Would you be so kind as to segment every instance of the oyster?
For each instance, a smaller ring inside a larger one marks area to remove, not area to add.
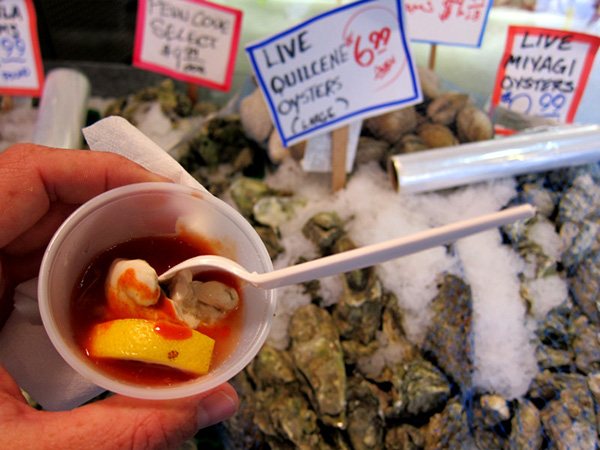
[[[437,97],[441,93],[442,81],[440,77],[432,70],[426,67],[422,66],[417,66],[418,73],[421,86],[423,94],[426,100],[429,100]]]
[[[401,138],[400,141],[395,144],[392,149],[391,154],[397,154],[410,153],[425,150],[427,150],[429,147],[426,142],[415,133],[408,133]]]
[[[423,449],[430,450],[442,448],[455,450],[463,449],[465,443],[470,435],[465,411],[459,399],[454,396],[447,404],[443,411],[432,416],[423,433],[424,437],[424,442]]]
[[[379,397],[376,392],[378,388],[372,385],[365,380],[359,380],[353,377],[348,384],[348,422],[347,431],[352,448],[356,450],[377,449],[381,448],[383,440],[384,430],[384,421],[382,414]]]
[[[284,252],[284,248],[280,242],[280,237],[276,229],[269,226],[254,225],[253,227],[265,245],[270,257],[273,261],[279,255]]]
[[[443,407],[451,396],[451,388],[450,384],[442,372],[429,362],[421,358],[417,358],[411,362],[398,364],[394,367],[392,380],[396,393],[397,398],[394,399],[392,409],[385,414],[391,418],[413,417],[431,413]]]
[[[433,122],[448,126],[454,123],[459,112],[466,104],[469,99],[468,94],[451,91],[439,95],[431,101],[427,107],[427,115]]]
[[[346,373],[341,346],[338,333],[330,313],[312,304],[297,309],[292,317],[289,327],[291,341],[290,352],[299,371],[306,380],[307,393],[319,415],[320,420],[329,425],[344,429],[346,425],[346,392],[347,386]]]
[[[177,90],[173,80],[167,78],[157,85],[145,88],[132,95],[118,98],[109,103],[103,112],[103,116],[118,115],[123,117],[135,125],[136,123],[135,116],[141,111],[148,108],[150,102],[158,102],[161,110],[171,121],[173,126],[177,126],[177,121],[184,117],[203,115],[207,115],[216,111],[217,107],[213,102],[201,102],[194,105],[192,101],[188,95]]]
[[[555,397],[548,401],[539,414],[546,434],[553,448],[561,449],[584,448],[595,448],[597,441],[597,429],[594,402],[587,386],[586,378],[578,375],[571,375],[568,384],[561,389],[556,391]]]
[[[319,250],[324,255],[329,253],[335,241],[345,233],[344,228],[344,223],[336,212],[323,212],[315,215],[303,226],[302,231],[303,235],[311,241]]]
[[[405,134],[414,131],[418,124],[418,116],[414,107],[411,106],[366,119],[364,122],[364,126],[375,138],[380,139],[390,144],[397,142]]]
[[[405,424],[388,428],[385,438],[385,448],[389,450],[419,450],[424,448],[424,438],[422,430],[411,425]]]
[[[458,113],[456,119],[456,124],[458,139],[462,142],[474,142],[492,139],[494,132],[493,125],[490,118],[483,110],[472,104],[466,104]]]
[[[278,384],[286,384],[296,382],[295,368],[291,356],[286,352],[275,349],[267,345],[264,345],[248,368],[251,375],[252,379],[259,389],[261,389]]]
[[[257,200],[252,209],[252,216],[258,223],[275,228],[294,217],[295,208],[299,206],[303,206],[304,202],[291,196],[267,196]]]
[[[296,390],[281,386],[277,386],[258,392],[255,398],[256,404],[256,412],[254,416],[254,421],[260,430],[266,435],[267,441],[272,447],[278,448],[285,446],[288,442],[293,444],[296,448],[310,450],[314,449],[325,448],[317,424],[316,414],[310,409],[307,399]]]
[[[355,166],[359,166],[372,161],[384,162],[389,151],[389,145],[387,142],[369,137],[361,136],[359,139],[355,159]]]
[[[597,251],[588,258],[586,263],[579,265],[576,270],[574,276],[570,277],[570,282],[573,298],[576,304],[590,320],[593,324],[600,324],[600,251]]]
[[[245,97],[240,101],[239,112],[242,125],[245,132],[250,138],[260,143],[267,140],[273,128],[267,105],[260,89],[255,89],[251,94]]]
[[[422,141],[430,148],[437,148],[457,145],[460,142],[450,129],[446,125],[438,124],[440,123],[425,122],[418,127],[417,134]]]
[[[382,301],[382,288],[373,268],[366,268],[345,273],[342,279],[343,293],[333,310],[333,318],[342,338],[354,340],[366,345],[375,338],[375,334],[381,323]],[[354,245],[345,234],[333,244],[334,253],[354,248]]]
[[[262,198],[276,194],[276,191],[271,188],[261,180],[247,177],[239,177],[230,185],[229,192],[236,205],[237,209],[247,218],[252,218],[253,216],[255,204]]]
[[[588,374],[600,370],[600,325],[590,323],[588,318],[583,315],[574,319],[570,325],[570,332],[572,336],[572,345],[574,356],[575,367],[583,374]]]
[[[472,366],[471,333],[472,300],[470,288],[464,281],[453,275],[445,275],[438,286],[438,294],[432,302],[432,308],[434,315],[430,331],[424,341],[423,350],[426,354],[430,354],[445,374],[458,384],[461,389],[468,389],[471,385]]]
[[[518,400],[514,410],[514,414],[511,420],[510,449],[529,449],[536,450],[542,448],[544,442],[542,429],[539,411],[532,402],[526,399]]]
[[[210,191],[217,195],[221,194],[222,186],[227,186],[235,175],[254,176],[264,176],[266,157],[262,148],[254,141],[244,134],[239,116],[234,114],[220,116],[214,116],[205,122],[202,127],[187,144],[188,149],[178,157],[178,162]]]

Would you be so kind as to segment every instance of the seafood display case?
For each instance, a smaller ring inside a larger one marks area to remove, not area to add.
[[[354,162],[345,189],[332,193],[329,174],[302,170],[303,147],[281,147],[241,47],[232,92],[218,93],[200,87],[197,100],[189,98],[186,84],[123,64],[130,56],[131,22],[136,2],[109,2],[103,6],[122,18],[117,24],[122,33],[105,34],[103,56],[89,62],[84,53],[68,52],[82,42],[57,28],[53,3],[35,0],[49,37],[45,70],[70,66],[91,79],[88,122],[112,115],[123,116],[172,155],[201,185],[242,213],[264,242],[276,269],[518,204],[529,203],[537,208],[537,216],[465,240],[388,263],[278,290],[277,309],[270,334],[260,353],[232,382],[240,397],[240,407],[234,417],[196,435],[185,448],[202,448],[407,449],[462,448],[498,449],[597,448],[600,436],[600,167],[593,157],[587,162],[462,183],[441,189],[399,192],[389,178],[390,163],[395,157],[486,141],[502,142],[486,109],[507,22],[536,21],[532,5],[494,5],[488,27],[490,32],[481,49],[437,48],[436,68],[428,68],[429,46],[414,44],[424,102],[363,121]],[[266,1],[222,2],[245,11],[243,42],[265,35],[266,27],[276,31],[334,6],[337,2]],[[593,70],[576,119],[582,124],[600,124],[597,96],[600,70]],[[63,12],[83,8],[80,2],[63,2]],[[21,110],[0,111],[7,124]],[[21,104],[34,122],[37,105]],[[82,28],[63,17],[69,27]],[[547,145],[553,145],[551,127]],[[12,142],[3,137],[3,149]],[[84,8],[98,8],[96,1]]]

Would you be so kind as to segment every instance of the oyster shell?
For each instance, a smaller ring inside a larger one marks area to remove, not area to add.
[[[344,223],[336,212],[323,212],[316,214],[310,218],[302,228],[303,235],[313,243],[319,250],[324,255],[329,253],[335,241],[345,233],[344,228]]]
[[[585,377],[573,374],[569,379],[568,384],[561,389],[556,391],[556,395],[544,407],[540,413],[541,421],[551,446],[558,449],[587,448],[595,448],[597,443],[597,429],[594,402],[587,386],[587,381]]]
[[[355,167],[372,161],[384,162],[390,147],[387,142],[369,137],[361,136],[359,139],[355,159]]]
[[[428,148],[437,148],[457,145],[459,141],[452,131],[447,126],[438,123],[426,122],[419,126],[417,133],[420,139],[426,144]]]
[[[419,450],[424,448],[424,437],[421,429],[407,424],[402,424],[402,425],[390,427],[387,431],[385,438],[385,448],[389,450]]]
[[[265,142],[269,137],[273,128],[267,105],[260,89],[255,89],[252,93],[242,99],[239,106],[239,112],[242,126],[245,132],[249,137],[258,142]]]
[[[424,450],[430,450],[442,448],[455,450],[464,449],[464,445],[470,435],[465,411],[459,399],[454,396],[447,404],[443,411],[432,416],[423,433],[424,437]]]
[[[348,422],[347,431],[352,448],[358,450],[378,449],[382,447],[384,431],[384,421],[382,414],[379,397],[376,393],[377,387],[372,385],[365,380],[360,380],[356,378],[352,378],[348,384]]]
[[[580,264],[577,268],[574,275],[569,279],[575,303],[594,324],[600,324],[600,251],[597,251],[587,259],[586,264]]]
[[[347,387],[346,374],[341,345],[338,333],[331,315],[327,311],[312,304],[297,309],[290,322],[289,331],[291,340],[290,351],[297,369],[306,380],[307,393],[319,415],[320,420],[329,425],[344,429],[346,425],[346,391]]]
[[[407,133],[393,147],[390,153],[393,154],[397,154],[410,153],[425,150],[427,150],[429,147],[425,141],[415,133]]]
[[[467,103],[469,99],[468,94],[451,91],[439,95],[431,101],[427,107],[427,115],[433,122],[448,126],[454,123],[459,112]]]
[[[253,218],[254,208],[255,204],[261,199],[270,196],[276,195],[277,191],[268,186],[264,181],[258,179],[246,177],[239,177],[230,185],[229,192],[238,210],[247,218]]]
[[[458,139],[462,142],[474,142],[492,139],[494,132],[493,125],[490,118],[483,110],[472,104],[466,104],[458,113],[456,117],[456,124]]]
[[[373,268],[366,268],[345,273],[342,278],[343,294],[333,309],[333,318],[342,338],[357,341],[363,344],[367,344],[375,338],[375,334],[381,323],[382,301],[382,288]],[[334,253],[356,248],[347,235],[342,235],[333,245]]]
[[[588,374],[600,370],[600,326],[595,324],[590,323],[588,318],[582,315],[573,320],[570,326],[570,332],[573,337],[572,341],[572,345],[574,356],[575,366],[582,374]]]
[[[525,449],[529,449],[536,450],[542,448],[544,441],[542,428],[539,411],[532,402],[526,399],[522,399],[517,401],[511,421],[510,446],[510,450]]]
[[[393,369],[392,380],[396,393],[392,408],[385,414],[390,418],[413,417],[434,412],[444,405],[451,396],[451,386],[447,379],[439,369],[429,362],[421,358],[417,358],[410,362],[397,364]]]
[[[471,384],[472,366],[471,332],[472,300],[470,288],[464,281],[453,275],[445,275],[438,286],[438,293],[431,305],[434,316],[427,336],[424,341],[422,349],[426,354],[430,354],[445,374],[458,384],[461,389],[468,389]]]
[[[399,140],[405,134],[414,131],[418,124],[418,116],[414,107],[411,106],[366,119],[363,123],[364,126],[375,138],[383,140],[388,143],[393,144]]]
[[[432,99],[437,97],[441,93],[442,81],[440,77],[432,70],[426,67],[422,66],[417,66],[418,73],[421,86],[423,94],[426,99]]]
[[[319,431],[316,414],[310,409],[308,401],[298,390],[279,386],[275,388],[270,388],[258,392],[255,398],[257,411],[254,417],[255,422],[259,429],[267,436],[267,440],[271,446],[276,448],[284,446],[289,442],[296,448],[309,450],[313,449],[326,448]]]

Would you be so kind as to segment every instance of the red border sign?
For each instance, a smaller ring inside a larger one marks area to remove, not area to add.
[[[242,11],[201,0],[166,0],[156,3],[139,0],[134,49],[133,64],[140,68],[164,74],[183,81],[223,91],[229,91],[232,81],[241,29]]]
[[[0,53],[0,94],[22,96],[40,96],[43,85],[43,68],[37,29],[37,20],[34,6],[31,0],[13,1],[2,2],[6,13],[0,20],[0,24],[5,26],[0,33],[0,39],[2,43]],[[22,16],[26,13],[27,17]]]
[[[513,110],[533,116],[553,118],[568,124],[573,121],[593,64],[594,58],[600,45],[600,37],[571,31],[521,26],[509,26],[505,51],[498,70],[492,98],[492,105],[501,105]]]

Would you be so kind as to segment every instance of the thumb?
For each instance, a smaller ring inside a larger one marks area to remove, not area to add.
[[[118,395],[80,407],[68,412],[49,412],[32,410],[35,414],[27,414],[29,435],[18,436],[8,442],[18,442],[24,444],[14,448],[27,448],[34,443],[38,449],[41,443],[49,448],[95,448],[100,449],[129,448],[133,449],[176,448],[182,443],[189,439],[200,429],[224,420],[233,415],[238,405],[238,397],[236,391],[228,384],[224,384],[206,393],[187,398],[172,400],[148,400],[136,399]],[[35,436],[42,438],[33,443],[25,440]]]
[[[198,396],[166,401],[135,399],[119,395],[72,410],[67,420],[57,423],[57,428],[63,436],[68,429],[72,436],[70,442],[80,448],[173,448],[190,438],[200,429],[217,423],[233,415],[238,405],[237,393],[228,383]]]

